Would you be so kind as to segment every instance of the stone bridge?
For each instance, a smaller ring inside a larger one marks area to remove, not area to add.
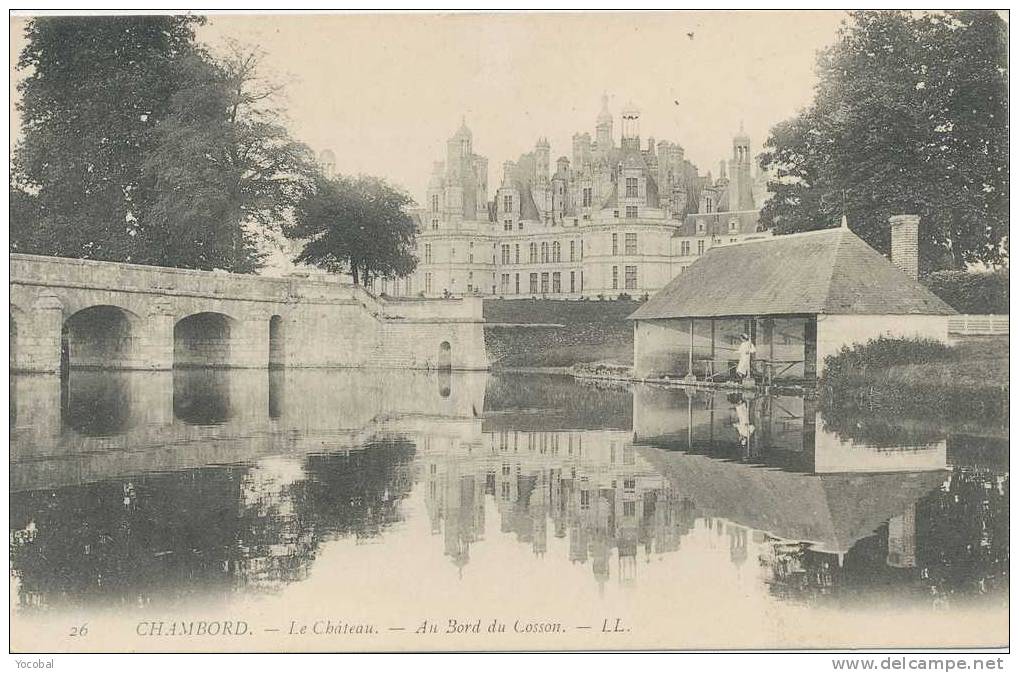
[[[135,369],[161,370],[190,366],[258,368],[275,367],[393,367],[427,369],[487,369],[481,299],[382,299],[357,286],[327,277],[267,277],[18,254],[10,255],[10,365],[13,372],[56,372],[72,368]]]

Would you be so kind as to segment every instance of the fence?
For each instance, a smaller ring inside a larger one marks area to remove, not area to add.
[[[949,317],[948,329],[949,335],[1009,335],[1009,318],[1008,314],[1000,315],[989,315],[962,314]]]

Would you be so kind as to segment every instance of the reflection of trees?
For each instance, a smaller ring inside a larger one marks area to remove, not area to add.
[[[238,584],[270,588],[304,577],[323,539],[354,534],[359,538],[374,536],[399,517],[398,504],[410,489],[409,463],[415,448],[407,442],[368,443],[363,450],[314,456],[293,468],[274,466],[216,467],[142,476],[126,481],[96,483],[43,492],[16,493],[11,496],[11,566],[19,579],[22,605],[46,605],[58,601],[142,604],[226,591]]]
[[[485,430],[526,427],[533,430],[578,429],[613,429],[630,430],[632,426],[632,395],[625,388],[601,388],[594,385],[581,385],[572,378],[543,375],[495,375],[491,376],[486,387],[484,407],[486,415]]]
[[[824,431],[836,434],[842,440],[882,448],[901,448],[923,446],[943,440],[945,436],[944,428],[933,422],[916,419],[905,419],[900,416],[884,416],[877,412],[865,412],[847,407],[827,407],[822,413]]]
[[[929,493],[907,511],[905,531],[901,519],[884,525],[873,535],[859,540],[841,560],[834,554],[813,550],[808,544],[771,539],[760,562],[771,571],[769,581],[773,594],[809,603],[827,596],[840,601],[863,600],[880,592],[883,601],[895,595],[902,599],[927,600],[938,606],[976,594],[998,592],[1003,598],[1007,595],[1009,551],[1008,479],[989,472],[957,468],[944,486]]]

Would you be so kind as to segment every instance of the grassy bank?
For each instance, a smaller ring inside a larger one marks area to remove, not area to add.
[[[863,345],[847,348],[826,360],[826,368],[818,387],[822,403],[826,409],[839,415],[851,415],[859,411],[878,412],[883,415],[906,415],[916,418],[951,418],[955,420],[1007,425],[1008,411],[1008,337],[972,337],[952,347],[935,341],[910,339],[877,339]]]
[[[627,318],[641,303],[633,300],[577,301],[532,299],[513,300],[492,299],[484,301],[485,331],[486,346],[492,366],[497,369],[530,367],[568,367],[578,363],[605,362],[632,364],[633,352],[633,325]]]

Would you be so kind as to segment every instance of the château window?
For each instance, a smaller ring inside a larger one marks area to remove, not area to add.
[[[732,231],[736,230],[737,226],[737,221],[735,220],[730,220],[729,225],[729,230]]]
[[[513,221],[509,219],[505,220],[504,221],[504,231],[512,231],[513,229]]]
[[[634,198],[638,197],[638,178],[626,178],[626,198]]]
[[[681,241],[681,256],[690,256],[690,241]]]
[[[626,233],[624,238],[625,240],[625,255],[637,255],[637,233]]]
[[[552,277],[552,292],[555,294],[561,293],[561,276],[560,272],[553,272]]]
[[[588,187],[584,187],[582,191],[582,203],[583,207],[590,207],[592,204],[592,188]]]
[[[537,244],[532,242],[529,246],[529,263],[536,263],[538,260],[538,252]]]
[[[504,195],[503,203],[504,207],[504,212],[513,212],[513,199],[512,195]]]
[[[552,249],[552,262],[561,262],[561,244],[557,241],[553,242]]]
[[[618,289],[618,267],[613,265],[612,270],[612,284],[611,286],[613,290]]]
[[[431,244],[425,244],[425,263],[431,263],[432,259],[432,253]]]
[[[514,293],[516,294],[520,294],[520,274],[518,273],[516,274],[515,275],[515,282]]]
[[[474,247],[474,243],[473,242],[469,242],[468,264],[469,263],[473,263],[474,261],[474,255],[473,251]]]
[[[501,294],[509,294],[509,274],[501,274]]]
[[[440,206],[440,200],[438,195],[432,195],[432,212],[439,212]]]
[[[510,246],[507,244],[501,246],[501,258],[502,264],[508,265],[510,262]]]
[[[625,266],[624,288],[628,290],[637,290],[637,266]]]
[[[541,272],[541,294],[548,294],[549,290],[549,272]]]
[[[436,231],[439,227],[439,220],[437,219],[432,219],[431,222],[431,228]]]
[[[570,258],[569,258],[571,262],[575,261],[575,241],[570,240],[570,245]]]
[[[576,289],[575,288],[575,272],[571,271],[570,274],[570,288],[569,292],[572,293],[570,294],[575,293]]]
[[[713,206],[712,201],[710,197],[706,197],[705,206],[705,212],[707,213],[711,213],[713,209]]]
[[[432,273],[426,273],[425,276],[425,290],[424,290],[426,294],[430,294],[432,291]]]
[[[541,262],[545,263],[549,261],[548,246],[548,242],[541,242]]]
[[[519,244],[515,244],[514,251],[514,259],[516,264],[520,264],[520,246]]]
[[[611,255],[618,255],[618,234],[614,233],[611,236]]]
[[[532,295],[538,293],[538,273],[529,273],[529,291]]]
[[[633,219],[638,217],[638,206],[626,206],[626,218]]]
[[[703,239],[697,241],[697,254],[699,255],[703,255],[705,250],[705,242]]]

